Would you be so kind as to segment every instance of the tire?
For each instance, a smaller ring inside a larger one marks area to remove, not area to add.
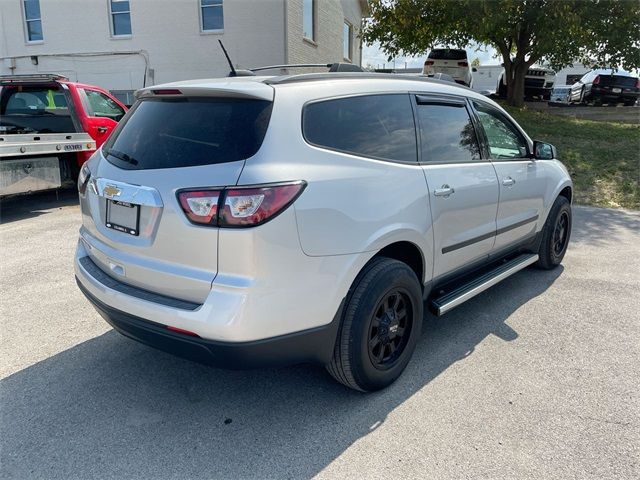
[[[538,252],[539,259],[536,263],[537,267],[548,270],[555,268],[562,262],[570,239],[572,223],[572,215],[570,201],[565,196],[559,196],[554,203],[542,231],[542,238]]]
[[[624,106],[634,106],[636,102],[636,100],[629,100],[624,102]]]
[[[364,392],[379,390],[393,383],[403,372],[413,353],[420,335],[423,312],[422,292],[418,278],[412,269],[402,262],[384,257],[378,257],[371,261],[356,278],[347,296],[347,300],[344,306],[341,325],[337,337],[332,360],[326,367],[329,373],[339,382],[350,388]]]

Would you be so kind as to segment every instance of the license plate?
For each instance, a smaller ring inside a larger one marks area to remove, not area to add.
[[[612,92],[615,93],[621,93],[622,89],[620,88],[612,88]]]
[[[139,234],[139,223],[140,205],[133,204],[126,202],[111,200],[107,200],[106,215],[106,227],[125,233],[136,236]]]

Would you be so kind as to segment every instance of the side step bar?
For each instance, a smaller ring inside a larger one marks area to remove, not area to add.
[[[500,265],[494,269],[439,297],[434,298],[431,302],[431,306],[437,315],[442,315],[517,272],[536,262],[539,257],[537,254],[523,254]]]

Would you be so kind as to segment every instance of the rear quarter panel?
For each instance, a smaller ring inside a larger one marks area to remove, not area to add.
[[[304,253],[309,256],[323,256],[342,255],[376,251],[396,241],[407,241],[418,245],[428,265],[424,270],[430,272],[433,247],[428,191],[423,171],[418,164],[403,164],[361,157],[308,145],[302,135],[302,108],[307,97],[303,95],[282,95],[277,92],[270,125],[261,150],[257,156],[247,162],[240,179],[240,185],[296,180],[305,180],[309,185],[294,204],[300,244]]]

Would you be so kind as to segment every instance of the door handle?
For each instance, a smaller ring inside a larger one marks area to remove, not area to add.
[[[98,132],[101,133],[106,133],[108,129],[108,127],[104,126],[98,126],[97,129]]]
[[[516,180],[511,177],[507,177],[502,180],[502,184],[509,187],[514,185],[516,182]]]
[[[456,192],[455,191],[455,190],[447,184],[443,184],[441,188],[434,190],[434,195],[437,196],[447,197]]]

